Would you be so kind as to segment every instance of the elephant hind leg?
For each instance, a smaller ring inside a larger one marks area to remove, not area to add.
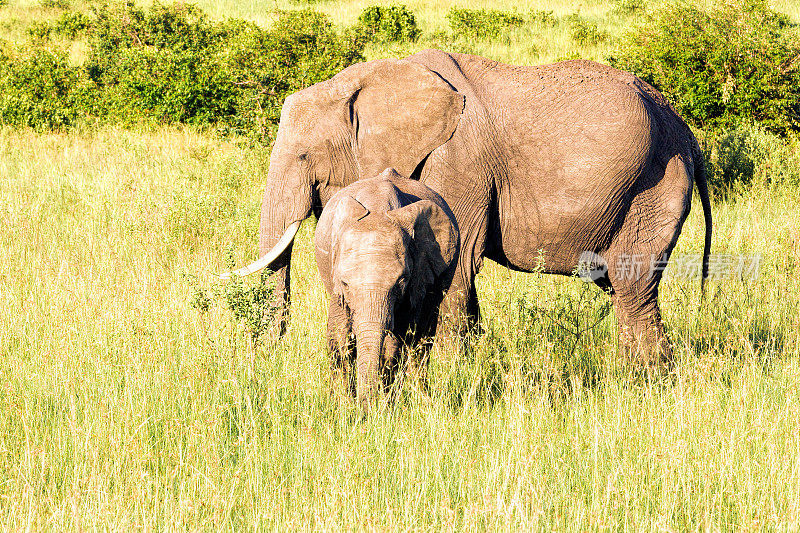
[[[611,288],[610,292],[619,327],[619,350],[626,360],[646,366],[667,365],[671,364],[673,356],[671,345],[665,334],[661,313],[658,303],[658,291],[664,267],[674,245],[674,241],[664,241],[655,239],[616,251],[612,251],[606,255],[608,266],[608,279]]]
[[[648,366],[672,363],[673,352],[665,333],[658,301],[658,291],[663,272],[689,211],[692,186],[685,164],[680,156],[674,156],[664,167],[663,177],[654,177],[649,185],[634,199],[620,232],[605,257],[608,263],[608,277],[613,291],[612,300],[619,323],[619,344],[621,353],[630,360],[636,360]]]
[[[621,355],[627,360],[640,366],[649,367],[672,364],[673,359],[672,347],[665,334],[659,306],[657,300],[658,291],[656,286],[652,288],[631,283],[625,283],[617,278],[612,296],[612,300],[619,324],[619,347]]]

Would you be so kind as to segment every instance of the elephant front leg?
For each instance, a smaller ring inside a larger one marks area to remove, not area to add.
[[[437,329],[438,336],[462,338],[474,334],[480,334],[480,312],[475,284],[475,277],[479,265],[475,265],[471,259],[465,264],[460,261],[452,282],[441,303]]]
[[[291,302],[290,283],[290,266],[287,265],[279,269],[274,273],[273,278],[275,282],[275,291],[273,297],[273,307],[276,311],[276,323],[278,327],[278,334],[280,338],[285,334],[289,318],[289,307]]]
[[[458,258],[452,279],[440,308],[438,324],[439,337],[443,335],[463,338],[470,335],[480,334],[480,311],[475,284],[475,279],[482,265],[488,234],[488,212],[476,213],[470,211],[455,213],[461,233]],[[473,221],[471,225],[466,222]]]
[[[343,383],[345,393],[355,397],[354,364],[354,346],[350,334],[351,330],[349,314],[339,303],[337,298],[331,297],[329,303],[329,309],[327,325],[327,335],[330,358],[330,368],[329,379],[332,393]]]

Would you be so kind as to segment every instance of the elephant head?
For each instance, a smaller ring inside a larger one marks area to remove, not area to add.
[[[434,72],[413,61],[386,59],[357,64],[347,68],[332,78],[291,95],[284,102],[277,136],[271,155],[261,210],[260,233],[260,259],[232,274],[245,275],[269,268],[279,273],[278,291],[288,304],[289,287],[288,268],[292,244],[301,222],[314,211],[318,213],[336,191],[359,179],[373,176],[387,167],[395,167],[402,175],[418,177],[422,164],[428,155],[452,136],[464,106],[464,98]]]
[[[403,329],[415,327],[426,296],[433,291],[443,291],[443,280],[456,258],[458,243],[457,228],[445,210],[429,200],[420,200],[400,208],[381,213],[372,213],[352,196],[345,196],[327,207],[318,224],[316,245],[319,263],[320,254],[329,254],[330,278],[326,283],[332,295],[349,314],[356,340],[357,397],[364,406],[377,395],[382,367],[390,366],[398,360],[398,344],[395,337],[387,344],[387,335],[403,334]],[[320,235],[330,235],[330,243],[319,242]]]

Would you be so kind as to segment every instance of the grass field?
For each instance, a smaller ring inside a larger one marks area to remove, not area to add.
[[[283,340],[268,336],[257,346],[222,304],[202,313],[191,305],[197,287],[209,287],[231,253],[239,264],[255,257],[260,194],[270,155],[264,149],[188,129],[127,130],[109,127],[67,134],[0,130],[0,413],[0,528],[13,530],[88,529],[204,530],[209,529],[507,530],[798,530],[800,523],[800,197],[794,187],[765,185],[715,204],[714,254],[761,254],[758,279],[711,281],[706,304],[701,305],[698,280],[674,278],[662,284],[661,306],[679,360],[672,374],[653,380],[635,373],[615,358],[615,320],[605,296],[577,280],[511,272],[490,263],[478,279],[486,333],[462,352],[439,350],[433,353],[428,394],[410,374],[395,404],[362,419],[353,402],[329,393],[324,343],[325,299],[312,256],[312,223],[305,222],[295,249],[292,320]],[[536,57],[516,42],[476,44],[498,60],[535,63],[564,55],[567,39],[538,35]],[[539,2],[474,5],[576,11],[607,21],[607,3]],[[199,2],[215,16],[258,17],[281,2]],[[699,203],[683,230],[676,256],[700,253],[703,230]],[[426,33],[442,27],[449,2],[411,3]],[[351,23],[368,2],[314,3],[340,23]],[[12,2],[0,16],[23,18],[37,3]],[[786,1],[775,5],[798,19],[800,6]],[[370,58],[402,52],[375,46]],[[578,52],[602,59],[601,47]]]

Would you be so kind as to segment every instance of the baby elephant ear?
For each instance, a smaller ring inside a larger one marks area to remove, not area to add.
[[[337,208],[337,220],[340,222],[349,219],[354,221],[361,220],[369,214],[369,210],[357,200],[351,196],[347,196],[342,200]]]
[[[456,257],[458,245],[458,234],[456,225],[450,214],[430,200],[421,200],[400,209],[389,211],[386,215],[398,222],[408,233],[412,239],[416,253],[423,257],[415,258],[415,264],[425,264],[433,276],[439,276],[452,264]],[[425,276],[423,272],[416,273]]]

